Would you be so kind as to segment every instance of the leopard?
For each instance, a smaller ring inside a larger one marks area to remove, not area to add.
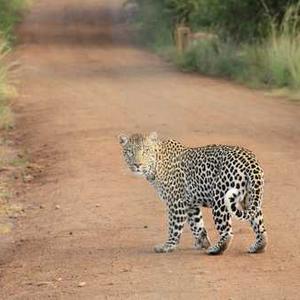
[[[165,243],[154,246],[154,252],[163,253],[171,252],[177,248],[185,224],[188,223],[195,241],[194,244],[195,248],[204,251],[210,255],[220,255],[229,247],[233,237],[232,222],[232,217],[248,222],[254,232],[255,240],[248,250],[249,253],[263,253],[267,245],[267,236],[262,209],[262,205],[264,186],[264,172],[254,153],[246,148],[239,146],[216,144],[194,147],[188,147],[173,139],[162,138],[155,131],[147,134],[141,133],[136,133],[128,135],[124,134],[118,135],[125,163],[134,174],[145,178],[154,188],[166,206],[168,222],[168,236]],[[204,224],[202,213],[202,207],[211,209],[215,226],[219,236],[217,242],[212,245]]]

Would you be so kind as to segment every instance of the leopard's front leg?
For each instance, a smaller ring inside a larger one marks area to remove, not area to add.
[[[168,237],[167,241],[163,244],[154,246],[154,251],[157,253],[162,253],[171,252],[176,248],[179,243],[180,237],[185,223],[187,219],[187,209],[184,204],[182,200],[177,201],[167,202],[168,220]]]

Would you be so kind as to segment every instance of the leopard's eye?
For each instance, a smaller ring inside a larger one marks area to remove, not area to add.
[[[133,152],[131,150],[127,150],[126,152],[125,150],[126,155],[129,157],[133,157]]]

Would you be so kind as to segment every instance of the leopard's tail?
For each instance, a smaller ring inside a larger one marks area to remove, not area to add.
[[[225,204],[230,214],[238,219],[243,220],[250,220],[254,214],[255,213],[248,209],[243,209],[243,205],[246,195],[241,192],[240,190],[233,188],[232,187],[225,195]]]

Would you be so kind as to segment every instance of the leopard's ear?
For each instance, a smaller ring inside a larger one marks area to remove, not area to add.
[[[129,137],[127,135],[121,134],[118,136],[119,142],[122,146],[123,146],[127,144],[129,140]]]
[[[158,136],[157,132],[151,132],[149,135],[149,139],[152,141],[157,141],[158,140]]]

